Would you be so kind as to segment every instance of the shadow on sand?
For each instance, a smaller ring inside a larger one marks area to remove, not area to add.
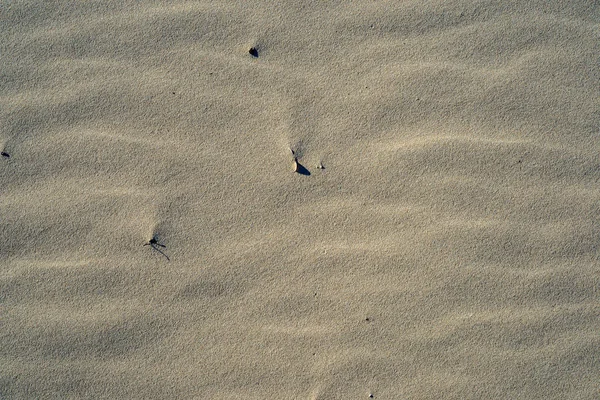
[[[310,176],[311,174],[309,170],[297,161],[296,162],[296,172],[299,174],[307,176]]]

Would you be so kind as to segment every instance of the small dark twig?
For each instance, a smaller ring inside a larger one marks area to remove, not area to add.
[[[159,248],[165,248],[166,250],[166,246],[162,244],[158,243],[156,237],[151,238],[148,242],[143,245],[145,246],[149,246],[164,256],[167,260],[168,261],[170,261],[170,258]]]
[[[151,238],[148,243],[144,244],[144,246],[148,245],[152,246],[154,245],[159,246],[163,248],[166,248],[166,246],[159,243],[158,242],[156,238]]]

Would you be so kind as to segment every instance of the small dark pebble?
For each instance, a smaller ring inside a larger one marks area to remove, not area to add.
[[[254,57],[258,57],[259,53],[258,55],[258,50],[254,47],[253,47],[249,49],[249,54],[253,56]]]
[[[365,321],[370,322],[370,318],[366,317],[368,318],[365,318]]]
[[[375,395],[371,394],[370,393],[369,398],[374,398],[374,396]]]
[[[0,152],[0,156],[1,155],[6,158],[10,158],[10,155],[8,153],[4,152]]]

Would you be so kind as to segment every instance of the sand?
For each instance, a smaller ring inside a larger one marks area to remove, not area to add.
[[[0,3],[0,344],[0,398],[5,399],[368,399],[600,399],[600,98],[599,93],[600,7],[593,1],[201,1],[14,1]]]

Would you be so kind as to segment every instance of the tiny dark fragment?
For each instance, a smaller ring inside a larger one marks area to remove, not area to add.
[[[10,155],[8,153],[4,152],[0,152],[0,155],[6,158],[10,158]]]
[[[249,54],[254,57],[257,58],[259,54],[258,55],[258,50],[254,47],[253,47],[249,49]]]

